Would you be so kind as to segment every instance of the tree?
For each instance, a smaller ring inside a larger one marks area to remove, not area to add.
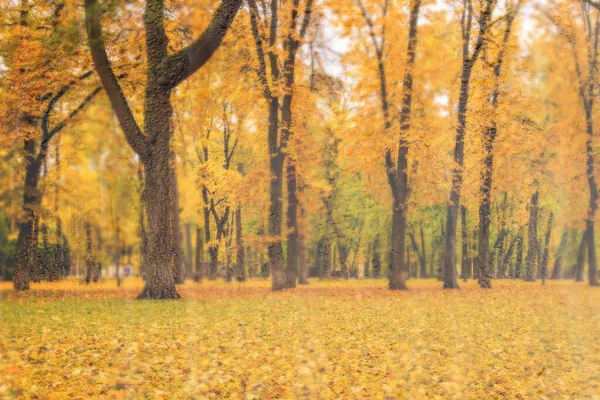
[[[37,269],[36,258],[31,255],[36,251],[30,247],[33,237],[34,220],[39,212],[43,194],[39,187],[40,173],[48,158],[51,141],[82,113],[100,91],[100,87],[89,89],[85,87],[93,71],[82,72],[82,60],[75,50],[78,41],[77,32],[73,27],[72,6],[61,1],[54,3],[49,12],[26,1],[20,1],[16,21],[6,23],[15,31],[11,40],[7,40],[3,60],[10,68],[3,84],[7,85],[9,95],[6,100],[9,110],[20,110],[7,115],[5,129],[9,129],[6,133],[22,144],[25,171],[21,206],[22,212],[19,217],[14,279],[14,290],[29,290],[30,270]],[[56,59],[61,59],[62,63],[56,63]],[[11,9],[12,4],[7,6],[7,10]],[[13,136],[16,130],[18,137]]]
[[[147,65],[144,107],[144,120],[143,131],[138,124],[116,76],[106,51],[101,24],[101,7],[96,0],[85,0],[85,18],[89,45],[95,69],[107,94],[127,141],[144,165],[144,203],[148,221],[148,243],[145,268],[145,286],[138,299],[176,299],[180,297],[176,289],[170,260],[173,231],[171,216],[176,176],[172,173],[170,141],[173,133],[171,124],[173,110],[170,100],[172,91],[182,82],[202,67],[219,47],[241,5],[241,0],[224,0],[215,12],[212,21],[200,37],[183,49],[173,54],[168,54],[168,40],[164,25],[164,2],[160,0],[146,0],[144,16],[144,25],[146,36],[146,61]]]
[[[279,38],[280,15],[279,4],[276,0],[271,0],[269,12],[263,4],[262,16],[255,0],[249,0],[251,30],[255,43],[255,49],[258,62],[257,76],[262,94],[268,105],[268,146],[270,166],[270,198],[268,232],[270,241],[268,251],[273,290],[282,290],[296,285],[298,266],[298,228],[297,224],[298,208],[296,173],[296,165],[292,155],[286,152],[293,129],[293,114],[292,105],[295,81],[297,53],[305,36],[311,19],[313,0],[306,0],[301,23],[297,22],[300,5],[299,0],[293,0],[289,12],[289,25],[283,33],[283,40]],[[287,218],[287,263],[284,270],[284,259],[282,242],[283,184],[283,168],[287,156],[286,174],[288,199]],[[278,56],[278,47],[281,41],[283,60]],[[264,38],[263,31],[268,29],[268,39]]]
[[[444,288],[449,289],[458,288],[456,269],[456,235],[461,189],[463,178],[464,156],[464,141],[466,130],[466,122],[468,106],[471,74],[484,46],[485,37],[492,22],[492,12],[496,4],[495,0],[487,0],[483,2],[478,19],[479,30],[473,41],[472,26],[475,18],[472,0],[464,0],[462,14],[460,18],[462,37],[462,68],[460,82],[460,94],[458,102],[458,107],[454,159],[455,164],[452,170],[452,186],[447,211],[445,235],[443,272],[444,282]]]
[[[479,284],[481,288],[490,288],[491,284],[490,279],[491,269],[489,249],[490,220],[491,196],[493,185],[494,143],[497,137],[498,102],[500,94],[502,70],[509,44],[509,40],[516,16],[521,5],[521,0],[515,4],[507,2],[507,12],[504,17],[506,21],[501,43],[495,57],[489,66],[493,71],[493,89],[489,100],[491,109],[490,124],[483,130],[484,142],[483,150],[484,152],[484,164],[482,170],[481,189],[480,187],[481,196],[479,208],[479,241],[478,245],[479,279]]]

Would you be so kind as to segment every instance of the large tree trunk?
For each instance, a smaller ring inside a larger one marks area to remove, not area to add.
[[[286,276],[284,268],[284,262],[283,249],[281,237],[282,231],[282,217],[283,207],[282,203],[283,187],[283,154],[278,149],[278,145],[277,141],[279,128],[279,102],[277,98],[273,98],[269,104],[269,117],[268,148],[270,156],[270,189],[269,193],[270,197],[268,229],[270,241],[268,247],[269,267],[272,277],[272,290],[283,290],[286,286]]]
[[[162,142],[155,145],[151,154],[150,159],[145,165],[145,184],[143,196],[148,222],[148,242],[145,279],[145,286],[137,299],[179,299],[180,297],[176,290],[173,270],[172,247],[172,213],[173,201],[169,192],[171,189],[168,184],[172,182],[170,160],[169,135],[156,135]],[[164,101],[147,101],[146,122],[148,132],[169,130],[170,126],[172,109],[167,97]]]
[[[533,195],[530,202],[530,210],[528,233],[528,246],[526,260],[525,281],[534,281],[535,279],[534,274],[538,252],[537,228],[538,220],[538,209],[539,193],[536,191]]]
[[[18,225],[19,230],[16,247],[13,284],[16,291],[29,290],[30,270],[30,244],[32,239],[33,227],[33,223],[37,209],[41,201],[41,194],[38,188],[38,184],[41,166],[45,157],[45,152],[41,153],[36,158],[35,154],[36,144],[35,140],[30,139],[25,142],[25,159],[27,163],[25,174],[25,182],[23,194],[23,202],[22,207],[24,214]]]
[[[392,233],[391,256],[391,262],[389,274],[389,289],[394,290],[406,290],[406,273],[404,264],[405,260],[405,250],[406,246],[405,242],[406,232],[406,217],[404,209],[401,205],[396,204],[393,211],[392,218]]]

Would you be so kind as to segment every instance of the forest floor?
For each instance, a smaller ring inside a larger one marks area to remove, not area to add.
[[[409,292],[389,293],[384,280],[319,282],[282,293],[271,293],[269,281],[255,280],[243,284],[218,282],[188,283],[178,289],[184,301],[133,301],[141,289],[142,281],[129,277],[118,290],[114,279],[87,287],[75,281],[35,284],[29,293],[12,293],[11,283],[0,283],[0,398],[77,399],[86,398],[281,399],[462,398],[471,399],[600,398],[600,289],[570,282],[529,283],[493,280],[493,290],[480,290],[475,282],[462,283],[460,290],[446,291],[436,280],[409,280]]]

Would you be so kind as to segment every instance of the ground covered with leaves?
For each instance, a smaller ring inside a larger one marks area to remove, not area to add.
[[[189,283],[179,289],[185,301],[133,301],[143,283],[131,278],[118,290],[114,280],[87,287],[75,281],[34,285],[30,293],[13,293],[8,282],[0,285],[0,398],[78,399],[85,398],[251,399],[480,398],[600,398],[600,289],[569,282],[550,282],[543,288],[540,283],[494,282],[494,290],[479,290],[475,282],[463,283],[460,290],[445,292],[437,281],[409,281],[409,292],[389,293],[383,280],[320,282],[282,293],[271,293],[267,281],[227,284],[221,282]]]

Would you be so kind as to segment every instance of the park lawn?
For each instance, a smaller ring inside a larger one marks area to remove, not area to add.
[[[77,399],[85,398],[246,399],[277,399],[464,398],[468,399],[515,398],[600,398],[600,288],[591,288],[582,283],[563,282],[533,283],[494,280],[492,290],[480,290],[475,282],[462,283],[461,290],[445,291],[437,280],[408,281],[409,292],[388,292],[385,280],[311,281],[311,285],[280,293],[271,293],[268,281],[254,280],[245,284],[216,282],[188,283],[179,289],[183,301],[133,301],[143,282],[129,277],[118,290],[113,280],[87,287],[76,281],[34,284],[28,293],[13,293],[10,283],[0,283],[0,398]]]

